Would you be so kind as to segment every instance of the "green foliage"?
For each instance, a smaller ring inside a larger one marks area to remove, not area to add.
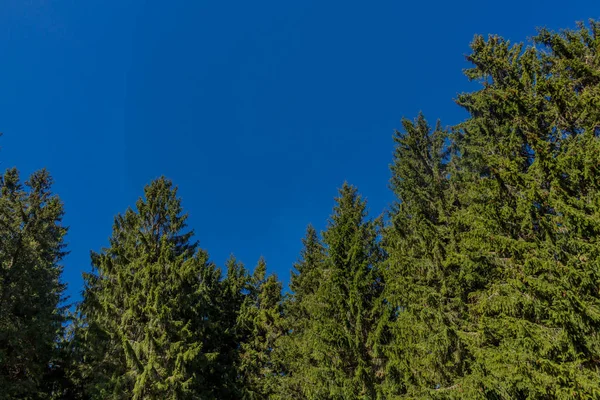
[[[469,293],[469,326],[463,333],[474,359],[464,387],[495,398],[597,398],[600,394],[598,375],[600,312],[598,248],[600,178],[598,168],[600,157],[599,127],[600,61],[600,25],[592,20],[589,29],[581,24],[578,30],[555,33],[542,29],[534,39],[534,46],[513,45],[499,37],[475,38],[469,60],[475,66],[466,72],[468,77],[482,81],[483,88],[477,92],[460,95],[458,101],[472,116],[457,130],[456,141],[461,153],[457,178],[461,183],[460,201],[463,207],[456,215],[463,227],[460,237],[460,252],[467,265],[478,264],[485,281]]]
[[[196,243],[191,241],[192,231],[184,232],[186,216],[183,212],[176,190],[168,180],[160,178],[145,188],[145,197],[137,202],[137,212],[129,208],[125,214],[116,217],[109,247],[98,253],[91,253],[95,273],[86,275],[86,288],[81,310],[85,322],[81,334],[85,352],[82,376],[89,381],[88,390],[92,398],[173,399],[197,396],[211,399],[228,392],[228,382],[223,382],[219,361],[224,344],[219,334],[220,305],[217,301],[220,293],[220,271],[210,262],[205,251],[197,249]]]
[[[376,371],[371,334],[378,317],[376,306],[380,293],[378,264],[382,257],[377,241],[379,221],[367,220],[366,203],[352,186],[345,184],[341,190],[327,228],[323,235],[323,248],[319,244],[313,229],[309,227],[301,262],[297,264],[298,274],[294,276],[293,284],[300,289],[292,309],[305,321],[292,326],[289,346],[296,348],[296,359],[289,364],[289,390],[296,390],[280,396],[287,397],[346,399],[372,398],[375,393]]]
[[[438,127],[431,130],[421,115],[414,123],[404,120],[404,132],[397,134],[392,183],[397,199],[384,240],[389,259],[385,267],[385,313],[378,330],[378,349],[386,361],[386,377],[380,391],[387,397],[492,398],[496,399],[595,398],[599,396],[598,344],[599,302],[598,227],[600,144],[599,137],[600,61],[598,57],[600,25],[592,20],[588,28],[581,23],[578,30],[555,33],[541,29],[532,46],[513,45],[498,36],[475,37],[468,60],[474,65],[465,75],[481,83],[481,90],[460,95],[457,102],[469,112],[471,117],[448,133]]]
[[[254,271],[251,281],[252,285],[243,305],[238,320],[238,325],[247,332],[245,341],[241,343],[239,366],[239,372],[242,377],[245,394],[244,398],[251,399],[265,399],[277,392],[282,365],[275,351],[275,346],[284,333],[282,301],[282,285],[275,275],[266,276],[266,262],[261,258]]]
[[[52,179],[46,170],[35,172],[23,186],[16,169],[9,169],[0,180],[0,372],[0,398],[14,398],[29,399],[46,398],[54,391],[53,380],[55,370],[60,367],[56,341],[60,337],[65,314],[61,304],[64,286],[60,281],[61,267],[59,263],[65,254],[64,236],[67,230],[61,223],[63,215],[63,205],[59,198],[51,193]]]
[[[377,331],[380,355],[385,359],[385,379],[380,389],[384,398],[400,395],[411,397],[423,397],[433,390],[452,386],[464,372],[467,355],[458,336],[465,310],[463,302],[466,282],[461,282],[461,272],[455,256],[455,242],[451,214],[456,205],[453,184],[449,179],[453,166],[447,132],[439,124],[432,130],[422,114],[415,121],[403,120],[404,131],[395,133],[396,148],[392,167],[392,188],[398,198],[390,214],[391,223],[384,232],[384,247],[389,257],[384,268],[385,298],[383,315]]]
[[[317,232],[312,225],[308,225],[304,239],[302,239],[303,247],[298,261],[294,266],[295,271],[291,273],[290,286],[292,293],[283,300],[283,327],[284,333],[275,343],[274,356],[276,360],[281,360],[280,376],[277,389],[272,397],[278,399],[305,399],[305,387],[309,385],[304,375],[309,356],[310,347],[306,343],[308,333],[311,328],[310,307],[311,302],[322,281],[323,262],[326,256],[325,249]]]
[[[321,281],[321,264],[325,257],[325,250],[314,227],[309,224],[304,238],[302,239],[303,247],[299,261],[294,266],[296,271],[292,271],[290,282],[290,288],[292,291],[293,301],[289,304],[293,304],[302,307],[304,297],[314,294],[318,287]],[[300,310],[296,310],[295,318],[299,318],[304,311]]]
[[[391,187],[396,197],[386,221],[368,218],[366,201],[349,184],[343,184],[326,228],[321,235],[310,225],[286,295],[277,276],[267,274],[266,262],[261,258],[252,274],[232,255],[221,272],[192,239],[176,188],[163,177],[149,184],[135,207],[116,217],[108,247],[92,255],[93,272],[85,275],[84,298],[65,330],[66,315],[61,303],[60,263],[64,253],[61,201],[50,192],[52,181],[46,171],[37,172],[23,186],[15,169],[7,171],[0,182],[0,398],[46,399],[361,399],[428,398],[451,399],[600,399],[600,28],[600,22],[593,21],[559,33],[541,29],[531,45],[513,44],[498,36],[474,37],[467,60],[473,65],[464,74],[480,84],[479,90],[459,95],[457,102],[470,116],[454,128],[431,127],[423,115],[402,122],[403,130],[395,133]]]

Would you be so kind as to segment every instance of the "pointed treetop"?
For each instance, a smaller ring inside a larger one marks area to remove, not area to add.
[[[263,256],[262,255],[259,259],[257,264],[254,270],[253,277],[253,281],[258,285],[262,284],[265,281],[266,277],[266,262]]]
[[[302,239],[303,247],[301,251],[300,258],[294,265],[294,270],[291,274],[290,284],[290,288],[294,293],[298,299],[304,294],[314,291],[315,287],[318,283],[316,272],[318,271],[318,267],[324,258],[325,251],[318,234],[315,228],[309,224],[306,231],[305,237]]]

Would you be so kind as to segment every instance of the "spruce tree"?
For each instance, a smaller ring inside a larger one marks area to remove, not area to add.
[[[344,184],[337,199],[335,208],[323,237],[326,254],[320,266],[320,283],[313,294],[306,299],[307,324],[302,329],[296,343],[303,349],[302,358],[290,373],[299,384],[302,397],[317,399],[345,399],[374,398],[376,380],[372,334],[378,317],[376,305],[381,289],[378,267],[382,257],[378,241],[378,221],[367,220],[366,201],[361,198],[354,187]]]
[[[439,122],[433,130],[422,114],[414,121],[403,119],[403,132],[397,131],[393,137],[396,144],[392,169],[391,187],[397,198],[390,213],[390,224],[384,231],[384,246],[389,258],[384,269],[385,290],[382,317],[378,331],[378,352],[385,361],[385,378],[380,390],[385,399],[399,394],[411,397],[424,397],[453,386],[464,372],[466,355],[458,335],[464,311],[464,289],[461,285],[456,260],[451,217],[455,201],[450,177],[452,168],[452,148],[448,132],[442,129]]]
[[[458,238],[464,279],[475,270],[485,279],[469,293],[469,323],[463,334],[474,358],[461,391],[472,398],[595,398],[599,396],[600,309],[598,252],[600,177],[598,167],[600,152],[599,132],[600,64],[600,25],[592,20],[590,26],[556,33],[541,29],[532,46],[513,45],[499,37],[475,38],[469,58],[474,67],[466,72],[468,78],[481,81],[482,90],[461,95],[458,101],[472,116],[456,130],[455,138],[460,154],[456,178],[461,182],[460,201],[462,207],[455,217],[460,223]]]
[[[303,391],[307,383],[304,377],[306,366],[310,359],[310,346],[307,342],[307,331],[310,327],[311,319],[309,308],[315,294],[322,281],[323,263],[325,259],[325,249],[316,230],[312,225],[308,225],[305,236],[302,240],[303,247],[300,253],[300,258],[294,265],[294,269],[291,274],[290,285],[291,292],[284,298],[283,305],[284,318],[283,323],[284,334],[276,341],[274,358],[281,360],[281,375],[278,381],[278,386],[274,398],[281,399],[301,399],[306,398]]]
[[[88,381],[87,389],[91,398],[114,399],[153,399],[216,398],[223,385],[219,377],[215,378],[214,371],[220,369],[216,363],[220,355],[215,347],[221,310],[217,303],[220,286],[220,272],[209,260],[206,252],[197,248],[197,244],[191,240],[193,231],[185,231],[187,215],[183,212],[176,188],[166,178],[159,178],[144,189],[145,196],[137,201],[135,211],[131,209],[116,217],[109,247],[92,254],[93,273],[85,275],[86,285],[81,311],[84,318],[83,330],[84,364],[83,378]]]
[[[242,398],[244,394],[244,388],[239,369],[240,345],[248,338],[248,331],[241,321],[240,316],[247,298],[252,288],[250,275],[244,264],[240,262],[232,254],[226,263],[226,274],[219,286],[219,292],[215,294],[219,315],[214,321],[215,336],[214,346],[218,351],[219,355],[208,379],[219,383],[219,387],[216,393],[218,398]]]
[[[51,192],[52,180],[47,170],[36,171],[23,186],[15,168],[7,170],[0,180],[0,398],[36,399],[49,397],[56,388],[53,382],[49,382],[55,369],[60,367],[60,362],[57,358],[57,343],[62,331],[62,324],[65,320],[65,311],[62,303],[65,286],[60,280],[62,269],[60,262],[66,253],[64,239],[67,229],[62,225],[63,205],[60,199]]]
[[[301,251],[300,259],[294,266],[295,271],[291,273],[290,285],[293,295],[291,303],[300,305],[303,303],[304,297],[313,294],[317,289],[320,283],[321,264],[325,256],[325,251],[316,230],[312,225],[308,225],[305,236],[302,240],[303,248]]]
[[[265,399],[276,393],[279,383],[278,379],[282,370],[281,363],[275,350],[278,340],[284,333],[282,302],[282,285],[275,275],[266,276],[266,263],[262,257],[256,267],[251,280],[252,285],[243,305],[238,321],[239,326],[247,332],[247,336],[240,345],[240,357],[239,368],[240,374],[243,378],[244,398],[251,399]]]

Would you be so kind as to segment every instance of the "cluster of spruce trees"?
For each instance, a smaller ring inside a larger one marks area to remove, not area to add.
[[[401,398],[480,399],[600,399],[600,22],[593,21],[574,30],[555,32],[541,29],[528,48],[495,36],[474,38],[467,77],[480,83],[479,90],[458,95],[457,103],[469,113],[469,118],[453,128],[431,127],[422,114],[395,133],[391,185],[397,199],[383,219],[368,217],[366,202],[352,185],[343,184],[326,228],[321,234],[309,225],[287,294],[261,258],[252,273],[234,257],[219,269],[192,238],[176,187],[164,177],[149,184],[135,206],[116,217],[109,246],[91,254],[93,271],[85,276],[84,295],[74,314],[62,305],[61,260],[65,254],[62,202],[51,191],[52,180],[46,171],[36,172],[23,185],[15,168],[7,171],[0,182],[0,398],[21,399],[385,399]]]

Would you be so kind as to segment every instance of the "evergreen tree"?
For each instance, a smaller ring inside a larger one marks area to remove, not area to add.
[[[311,320],[309,309],[312,299],[321,283],[322,279],[323,265],[326,256],[324,247],[315,228],[310,224],[302,241],[303,246],[298,262],[294,264],[294,270],[291,274],[290,285],[291,293],[284,298],[283,307],[284,318],[283,323],[284,335],[280,336],[275,345],[275,358],[281,361],[281,376],[278,380],[278,388],[274,397],[280,399],[304,399],[303,389],[307,384],[303,374],[306,367],[306,363],[309,358],[310,347],[306,340]]]
[[[57,358],[57,341],[60,337],[65,315],[61,302],[65,285],[60,282],[62,267],[59,263],[65,254],[64,236],[67,230],[62,224],[63,204],[51,191],[52,179],[46,170],[35,172],[23,186],[16,169],[9,169],[0,180],[0,398],[38,399],[50,397],[56,383],[51,381],[55,369],[60,367],[60,362]]]
[[[313,294],[306,298],[307,323],[298,336],[296,342],[303,350],[302,358],[291,371],[294,380],[298,381],[304,398],[330,399],[374,398],[376,381],[372,334],[378,317],[376,305],[381,291],[378,267],[383,256],[378,243],[378,221],[367,220],[366,202],[360,197],[354,187],[344,184],[337,199],[335,208],[323,237],[326,250],[326,255],[321,264],[320,283]],[[292,337],[297,335],[292,331]]]
[[[469,323],[463,334],[474,357],[462,389],[470,398],[596,398],[600,396],[599,377],[600,342],[598,337],[600,309],[598,252],[600,177],[598,168],[600,156],[599,122],[600,74],[600,25],[592,20],[589,29],[581,24],[578,30],[556,33],[541,29],[532,46],[513,45],[499,37],[475,38],[469,59],[474,65],[467,73],[468,78],[482,81],[482,90],[461,95],[458,101],[472,116],[457,129],[456,140],[460,154],[457,178],[461,183],[460,202],[463,206],[456,216],[461,225],[458,234],[463,273],[466,278],[476,268],[484,278],[484,285],[477,285],[469,294]]]
[[[249,274],[243,263],[239,262],[232,254],[226,263],[226,274],[219,286],[219,292],[215,294],[217,301],[219,315],[214,327],[216,333],[214,345],[219,354],[215,366],[211,371],[211,380],[221,383],[217,393],[217,398],[242,398],[244,394],[244,388],[239,369],[240,346],[248,337],[247,327],[240,323],[240,316],[247,298],[252,287]]]
[[[378,331],[379,354],[386,360],[385,379],[380,389],[385,398],[400,395],[411,397],[423,397],[455,385],[457,378],[464,373],[466,354],[458,336],[464,311],[464,289],[459,281],[459,274],[454,255],[453,225],[451,221],[452,210],[455,205],[450,177],[452,168],[452,147],[446,131],[439,124],[432,130],[422,114],[414,122],[403,119],[403,132],[395,132],[394,139],[396,146],[392,171],[391,187],[397,198],[390,214],[391,223],[384,232],[385,249],[389,257],[384,268],[385,292],[384,313]]]
[[[303,246],[300,259],[294,266],[295,271],[291,273],[290,285],[293,295],[291,304],[295,304],[302,305],[305,296],[309,296],[315,293],[320,283],[321,264],[325,256],[325,250],[313,225],[308,225],[305,236],[302,240]]]
[[[52,180],[45,170],[37,172],[23,185],[15,168],[0,176],[0,399],[375,399],[409,398],[478,399],[543,399],[600,398],[600,56],[600,22],[556,33],[542,28],[529,47],[494,36],[474,38],[467,77],[482,84],[479,90],[461,94],[457,101],[470,117],[450,131],[430,126],[421,114],[414,121],[402,120],[403,132],[396,132],[391,187],[396,197],[387,226],[368,217],[366,202],[351,185],[343,184],[323,235],[309,225],[290,283],[291,293],[282,296],[282,285],[261,258],[252,275],[232,255],[221,272],[192,239],[176,188],[164,177],[149,184],[135,207],[116,217],[108,247],[91,255],[93,272],[85,275],[83,299],[69,326],[60,279],[65,252],[62,202],[51,191]]]
[[[252,285],[242,309],[238,323],[248,332],[247,337],[241,345],[240,363],[239,367],[240,373],[243,378],[243,385],[245,394],[244,398],[253,399],[267,399],[276,392],[279,383],[278,379],[282,368],[275,352],[275,347],[278,340],[284,333],[282,302],[282,285],[275,275],[266,276],[266,263],[262,257],[258,263],[252,277]]]
[[[220,370],[217,361],[220,355],[214,347],[218,342],[220,310],[217,303],[220,286],[220,271],[210,262],[205,251],[197,249],[197,243],[190,241],[193,233],[184,231],[187,215],[183,214],[177,191],[167,179],[159,178],[144,189],[145,197],[136,201],[137,211],[128,208],[125,214],[116,217],[109,247],[92,254],[93,273],[85,276],[86,286],[81,311],[84,318],[83,339],[85,370],[80,374],[89,381],[88,390],[91,398],[152,399],[217,398],[223,384],[213,371]]]

